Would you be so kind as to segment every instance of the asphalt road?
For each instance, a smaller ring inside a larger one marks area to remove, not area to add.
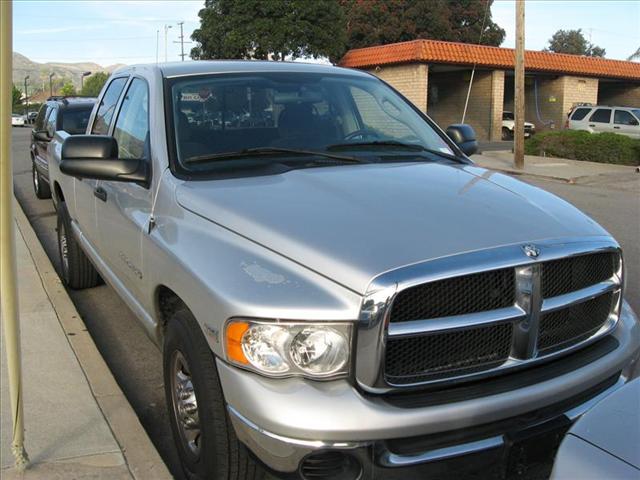
[[[154,444],[176,478],[183,478],[171,434],[163,390],[161,354],[139,326],[135,317],[109,286],[102,285],[95,288],[81,291],[68,291],[97,346]],[[627,272],[627,285],[626,296],[636,311],[640,312],[640,192],[640,179],[621,184],[601,183],[589,185],[571,185],[535,179],[529,181],[570,201],[591,215],[613,234],[624,247]],[[29,152],[30,130],[14,128],[12,144],[15,194],[55,267],[59,268],[55,230],[56,218],[51,200],[38,200],[33,193]],[[536,469],[525,478],[541,479],[548,470],[547,465]]]

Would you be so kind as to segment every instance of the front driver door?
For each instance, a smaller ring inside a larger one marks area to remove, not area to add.
[[[97,244],[97,226],[94,191],[98,180],[74,178],[74,195],[75,199],[74,210],[70,212],[80,227],[81,232],[94,249]],[[109,132],[117,104],[129,77],[118,77],[111,81],[101,97],[99,105],[94,117],[90,120],[91,128],[90,134],[105,135]]]
[[[96,199],[96,209],[99,235],[98,248],[101,257],[107,262],[109,267],[124,284],[128,291],[140,299],[142,281],[144,274],[142,265],[141,240],[151,212],[152,196],[149,188],[133,183],[110,181],[99,181],[97,186],[101,197]],[[146,81],[135,76],[130,83],[123,99],[111,134],[117,140],[119,158],[139,159],[150,164],[149,118],[149,90]]]

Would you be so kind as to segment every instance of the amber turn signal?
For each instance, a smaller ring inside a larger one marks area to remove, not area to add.
[[[228,359],[232,360],[241,364],[250,364],[244,353],[242,346],[242,338],[244,334],[250,327],[249,323],[240,321],[241,322],[232,322],[227,325],[225,338],[226,340],[226,352]]]

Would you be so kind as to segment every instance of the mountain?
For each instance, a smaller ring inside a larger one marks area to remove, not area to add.
[[[88,62],[72,63],[55,62],[41,63],[35,62],[20,53],[13,52],[13,83],[22,89],[24,84],[24,79],[27,75],[31,78],[28,80],[29,90],[34,89],[35,91],[42,90],[48,91],[49,85],[49,73],[55,73],[53,79],[54,89],[58,88],[67,81],[71,81],[79,90],[81,81],[80,78],[82,72],[90,71],[94,73],[101,71],[109,73],[123,65],[121,64],[111,65],[106,67],[93,63]]]

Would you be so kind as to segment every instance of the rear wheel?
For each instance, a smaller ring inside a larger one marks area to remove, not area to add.
[[[38,171],[36,166],[34,162],[32,162],[32,181],[36,197],[40,199],[46,199],[51,198],[51,193],[49,184],[43,179],[41,175]]]
[[[513,132],[507,128],[503,126],[502,131],[502,139],[503,141],[512,140],[513,138]]]
[[[81,289],[93,287],[99,283],[100,279],[97,271],[81,248],[73,234],[69,215],[64,202],[59,202],[57,210],[57,228],[58,246],[62,277],[64,284],[73,289]]]
[[[251,458],[247,449],[237,438],[227,414],[214,357],[193,315],[185,308],[176,312],[169,321],[164,339],[163,358],[165,393],[174,438],[186,477],[192,480],[218,479],[231,480],[251,480],[263,478],[263,472],[255,461]]]

